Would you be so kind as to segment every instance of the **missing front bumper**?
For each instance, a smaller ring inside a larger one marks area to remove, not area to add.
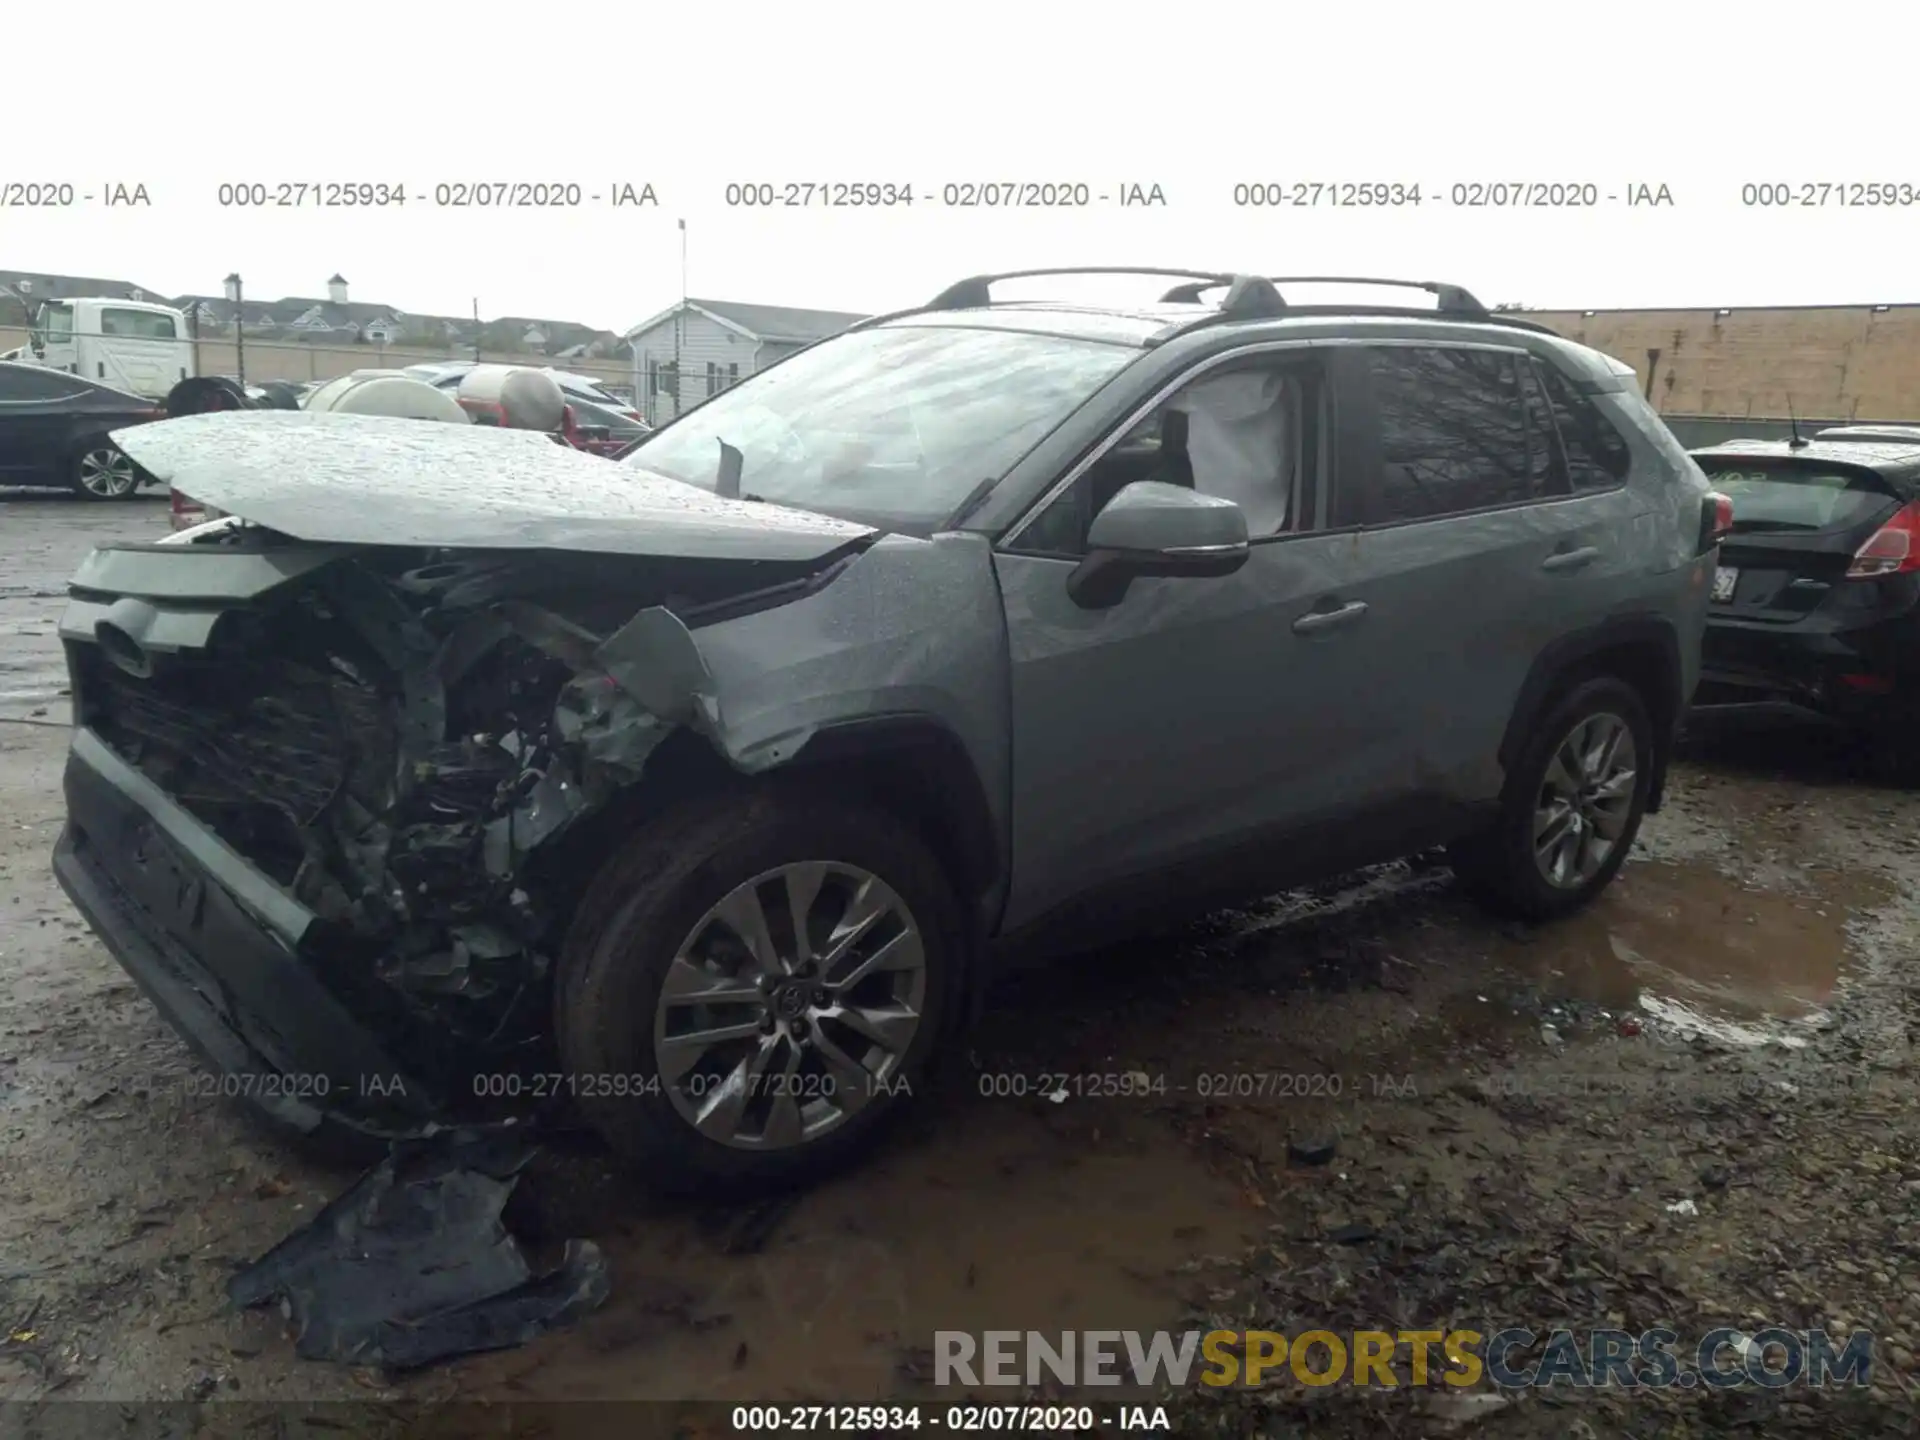
[[[218,1094],[244,1101],[276,1125],[361,1149],[434,1129],[443,1107],[329,991],[300,953],[315,918],[110,749],[93,731],[76,729],[64,780],[69,819],[54,853],[55,876],[88,924],[169,1022],[221,1076]]]

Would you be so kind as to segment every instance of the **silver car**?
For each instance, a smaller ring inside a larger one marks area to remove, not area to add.
[[[688,412],[613,465],[526,434],[299,412],[187,417],[115,436],[142,468],[239,518],[177,545],[105,547],[83,563],[64,620],[77,712],[56,868],[71,898],[167,1016],[256,1102],[296,1128],[370,1140],[528,1107],[582,1115],[657,1182],[717,1191],[795,1182],[841,1162],[898,1112],[1009,960],[1095,945],[1142,925],[1442,843],[1476,896],[1537,922],[1573,912],[1611,881],[1661,792],[1673,736],[1691,693],[1726,505],[1640,396],[1627,367],[1441,285],[1435,306],[1288,303],[1310,283],[1156,270],[1164,297],[1134,306],[995,302],[990,276],[812,346]]]

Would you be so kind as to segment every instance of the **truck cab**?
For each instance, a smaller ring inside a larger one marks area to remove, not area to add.
[[[72,298],[45,302],[37,312],[32,347],[36,363],[71,373],[144,397],[160,399],[195,371],[193,345],[184,314],[170,306],[149,302],[106,298]]]

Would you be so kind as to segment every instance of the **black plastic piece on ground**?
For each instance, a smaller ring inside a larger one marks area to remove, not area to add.
[[[297,1328],[296,1351],[303,1358],[410,1371],[455,1356],[515,1347],[599,1307],[611,1290],[607,1267],[597,1247],[584,1240],[568,1241],[559,1265],[537,1276],[501,1220],[502,1208],[537,1149],[521,1130],[500,1126],[489,1130],[451,1130],[396,1144],[387,1158],[321,1211],[312,1221],[231,1279],[227,1294],[243,1310],[282,1299]]]

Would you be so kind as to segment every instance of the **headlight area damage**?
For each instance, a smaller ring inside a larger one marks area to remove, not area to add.
[[[571,904],[592,863],[562,844],[581,822],[634,789],[670,735],[705,736],[742,769],[758,762],[728,753],[713,684],[686,620],[822,585],[849,554],[789,563],[308,545],[253,528],[210,534],[205,544],[96,551],[77,573],[65,622],[83,740],[140,775],[294,904],[273,924],[280,940],[394,1063],[391,1074],[366,1074],[368,1050],[304,1035],[321,1018],[277,1015],[273,1000],[254,1006],[213,936],[184,934],[196,917],[177,912],[163,922],[214,974],[224,1016],[255,1054],[295,1077],[321,1062],[337,1073],[306,1096],[378,1133],[404,1133],[422,1119],[522,1110],[553,1093],[528,1077],[550,1072],[551,969]],[[100,851],[93,774],[69,769],[70,810]],[[247,901],[241,878],[209,866],[210,880]]]

